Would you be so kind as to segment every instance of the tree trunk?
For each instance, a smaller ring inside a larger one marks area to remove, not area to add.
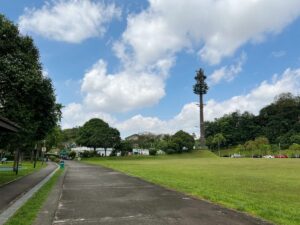
[[[36,168],[37,156],[37,149],[35,149],[34,152],[34,168]]]
[[[205,135],[204,120],[203,104],[203,96],[201,93],[199,96],[200,106],[199,104],[200,112],[200,144],[201,148],[205,147]]]
[[[93,155],[93,156],[97,156],[97,154],[96,147],[93,147],[94,150]]]
[[[18,154],[18,150],[15,150],[14,153],[14,161],[13,166],[13,170],[15,173],[17,168]]]
[[[32,164],[33,163],[34,157],[34,150],[31,150],[30,160]]]
[[[18,175],[19,169],[19,164],[20,156],[20,152],[19,148],[16,152],[15,156],[14,169],[15,173],[16,171],[16,175]]]

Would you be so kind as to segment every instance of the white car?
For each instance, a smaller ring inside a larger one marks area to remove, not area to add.
[[[270,158],[268,159],[273,158],[275,157],[271,155],[266,155],[262,157],[265,158]]]
[[[236,153],[232,155],[231,154],[231,158],[239,158],[243,157],[239,154]]]

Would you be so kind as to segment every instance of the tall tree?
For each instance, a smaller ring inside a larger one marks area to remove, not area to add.
[[[188,133],[181,130],[179,131],[178,131],[171,137],[171,141],[174,143],[178,146],[176,150],[180,153],[181,152],[184,150],[191,151],[193,149],[195,142],[193,136]]]
[[[20,147],[23,149],[30,149],[36,142],[44,139],[49,131],[55,127],[61,116],[61,105],[57,104],[51,80],[47,77],[43,76],[41,64],[39,60],[39,53],[31,38],[20,34],[16,25],[9,21],[0,13],[0,114],[5,117],[19,124],[22,128],[18,135],[0,134],[0,142],[3,148],[9,146],[13,149]]]
[[[200,117],[200,144],[203,148],[205,145],[205,136],[204,117],[204,113],[203,106],[204,108],[203,101],[203,95],[205,95],[206,94],[208,90],[208,86],[206,82],[205,83],[206,77],[204,71],[201,67],[196,73],[195,80],[196,80],[196,84],[193,86],[193,90],[195,94],[199,95],[199,99]]]
[[[114,148],[115,146],[119,144],[120,140],[121,140],[119,131],[117,129],[109,127],[109,124],[100,119],[96,118],[94,118],[88,121],[79,129],[78,138],[76,142],[81,145],[94,148],[94,151],[96,151],[96,148],[99,147],[105,148],[105,152],[106,152],[106,148],[110,147]]]

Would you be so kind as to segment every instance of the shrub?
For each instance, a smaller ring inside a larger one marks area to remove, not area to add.
[[[71,151],[69,154],[69,156],[72,160],[73,159],[76,157],[76,152],[75,151]]]
[[[294,143],[288,148],[291,150],[300,150],[300,144]]]
[[[121,151],[121,156],[127,156],[128,155],[128,151]]]
[[[85,151],[81,153],[82,158],[88,158],[92,156],[93,154],[89,151]]]
[[[59,163],[60,161],[61,160],[57,157],[52,155],[48,157],[50,158],[49,159],[54,162]]]
[[[172,154],[176,153],[176,150],[172,149],[168,149],[164,152],[166,152],[166,154]]]
[[[153,155],[153,156],[157,154],[157,150],[155,149],[150,149],[149,151],[149,155]]]

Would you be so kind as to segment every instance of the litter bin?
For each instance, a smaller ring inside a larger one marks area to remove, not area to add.
[[[64,161],[62,159],[60,162],[60,169],[64,169]]]

